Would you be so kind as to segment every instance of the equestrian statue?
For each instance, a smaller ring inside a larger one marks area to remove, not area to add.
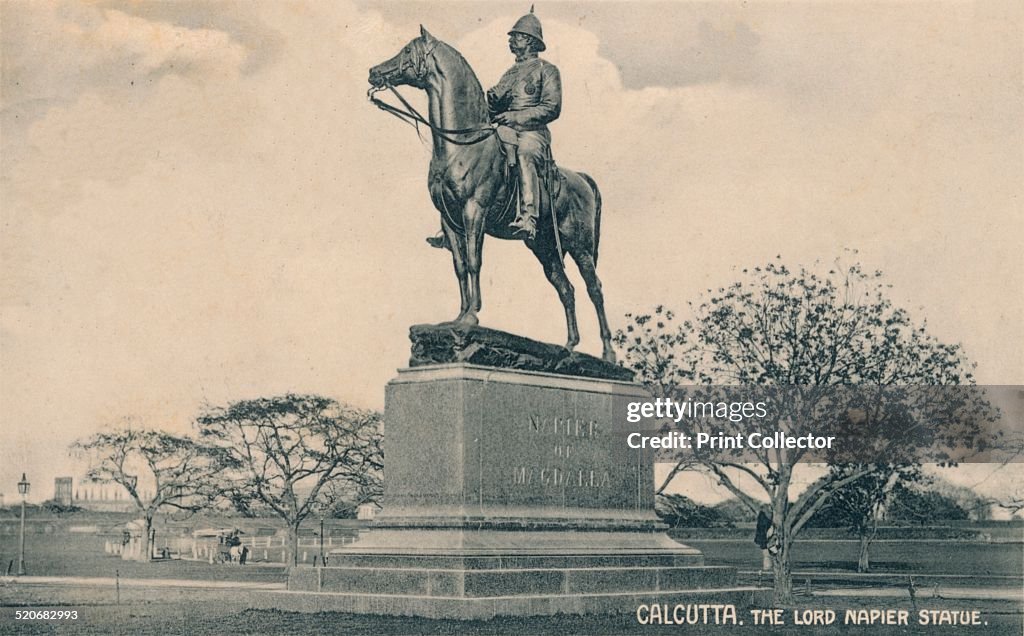
[[[395,56],[369,70],[370,100],[380,108],[415,125],[425,125],[432,133],[432,152],[428,180],[431,199],[441,218],[441,235],[427,240],[431,245],[451,250],[461,296],[461,309],[453,323],[476,326],[481,305],[480,274],[484,234],[508,240],[522,240],[539,261],[548,280],[555,287],[565,311],[568,334],[566,346],[571,351],[579,342],[573,287],[566,275],[563,264],[566,253],[577,264],[597,313],[605,360],[613,363],[615,358],[596,266],[600,234],[601,194],[591,176],[555,166],[550,149],[551,137],[547,125],[559,116],[561,108],[561,83],[558,68],[537,56],[545,49],[540,20],[530,11],[509,30],[509,47],[517,61],[486,95],[471,67],[459,52],[424,29]],[[429,114],[424,118],[395,88],[407,85],[423,90],[428,94]],[[403,106],[394,106],[374,96],[384,90],[392,91]]]

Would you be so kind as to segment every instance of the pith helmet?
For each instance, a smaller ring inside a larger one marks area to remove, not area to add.
[[[543,52],[546,48],[542,35],[542,29],[540,21],[533,13],[533,7],[531,7],[531,12],[518,19],[508,34],[521,33],[531,36],[536,39],[539,45],[539,50]]]

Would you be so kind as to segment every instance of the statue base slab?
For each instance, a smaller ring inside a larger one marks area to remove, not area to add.
[[[568,350],[567,348],[484,327],[459,325],[455,323],[445,323],[438,325],[415,325],[410,330],[412,349],[409,365],[415,367],[455,363],[465,363],[512,370],[543,372],[576,377],[632,382],[634,375],[629,370],[591,355]]]

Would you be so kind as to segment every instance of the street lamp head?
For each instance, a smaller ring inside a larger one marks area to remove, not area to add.
[[[28,481],[25,473],[23,473],[21,480],[17,485],[19,494],[24,498],[28,495],[30,488],[30,484]]]

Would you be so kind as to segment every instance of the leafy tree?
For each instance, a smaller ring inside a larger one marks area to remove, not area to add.
[[[731,526],[731,522],[720,513],[716,508],[699,504],[680,494],[674,493],[672,494],[660,494],[656,496],[655,510],[661,519],[672,528],[705,528]]]
[[[71,447],[73,454],[86,457],[89,463],[87,477],[93,480],[118,484],[124,488],[144,518],[144,530],[139,560],[151,560],[150,540],[154,517],[161,507],[196,513],[212,504],[218,494],[217,483],[220,451],[189,438],[174,435],[161,431],[126,427],[108,432],[101,432],[76,442]]]
[[[916,482],[922,479],[920,466],[912,465],[881,464],[875,466],[873,470],[833,491],[831,496],[806,524],[810,527],[845,527],[856,533],[859,541],[858,572],[868,572],[870,568],[870,546],[877,533],[878,526],[897,486]],[[835,482],[841,481],[849,466],[831,466],[825,480]]]
[[[326,516],[330,518],[343,519],[353,519],[357,518],[359,507],[366,503],[380,503],[382,492],[382,484],[375,482],[368,486],[364,484],[354,483],[347,480],[338,480],[329,484],[322,493],[322,502]],[[379,455],[380,451],[379,446],[373,451]],[[379,444],[380,440],[379,435],[374,441]]]
[[[980,495],[973,489],[965,486],[956,485],[938,475],[932,475],[920,482],[920,486],[927,486],[929,490],[933,491],[952,501],[968,515],[968,519],[981,521],[991,519],[991,503],[987,498]]]
[[[969,519],[968,512],[952,498],[937,491],[911,487],[900,483],[893,492],[893,499],[888,515],[889,520],[913,523],[922,525]]]
[[[988,443],[986,429],[980,423],[993,419],[991,409],[971,393],[937,401],[925,395],[894,387],[973,384],[973,378],[959,346],[944,344],[929,335],[924,324],[915,324],[906,311],[893,306],[878,272],[868,274],[858,265],[830,270],[826,275],[773,263],[744,272],[743,280],[709,293],[693,310],[693,319],[679,324],[671,311],[659,306],[652,314],[626,315],[631,324],[615,335],[621,358],[655,397],[673,397],[676,383],[687,382],[712,392],[731,386],[757,387],[772,397],[772,411],[762,420],[685,419],[674,427],[685,434],[724,432],[727,436],[782,431],[796,437],[858,431],[860,435],[841,438],[848,444],[859,443],[858,457],[884,457],[891,463],[915,463],[927,447],[982,448]],[[774,536],[779,548],[773,555],[774,599],[778,605],[793,602],[791,567],[795,537],[837,490],[877,470],[877,462],[829,455],[823,460],[844,466],[792,498],[794,464],[811,457],[805,449],[754,450],[745,448],[710,455],[691,451],[679,458],[659,492],[684,469],[708,473],[753,512],[766,497],[770,501]],[[949,461],[939,453],[929,461]]]
[[[732,523],[751,523],[756,521],[756,514],[751,510],[742,502],[735,498],[730,498],[715,505],[714,508],[722,518]]]
[[[288,394],[284,396],[241,401],[222,407],[210,407],[196,420],[201,438],[222,450],[226,494],[239,511],[247,512],[256,507],[266,507],[285,522],[288,530],[289,565],[296,566],[299,528],[305,519],[333,500],[332,491],[342,485],[344,491],[357,493],[364,500],[376,500],[382,491],[383,454],[381,445],[382,423],[378,413],[353,409],[321,396]]]
[[[74,514],[83,510],[82,508],[73,504],[65,504],[55,499],[50,499],[43,502],[41,506],[45,511],[58,517],[61,518],[65,515]]]
[[[359,504],[351,502],[339,500],[329,507],[327,517],[334,519],[357,519],[359,508]]]

